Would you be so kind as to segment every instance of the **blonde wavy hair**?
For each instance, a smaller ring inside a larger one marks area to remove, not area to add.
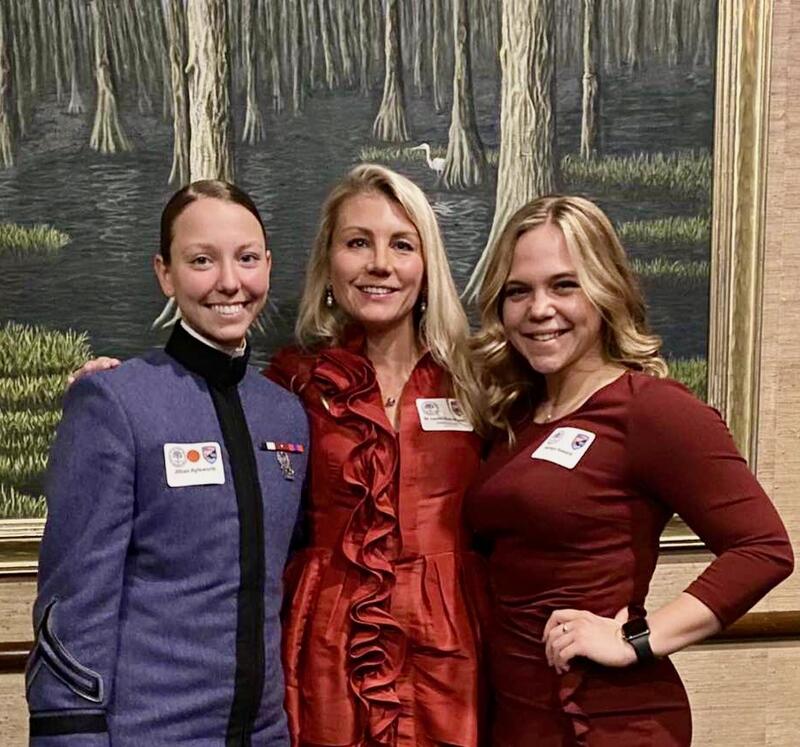
[[[602,318],[603,353],[607,360],[658,377],[665,377],[668,372],[666,363],[660,355],[661,339],[650,332],[647,324],[644,300],[623,248],[609,219],[598,206],[585,198],[574,196],[544,196],[533,200],[518,210],[510,219],[490,252],[485,276],[479,294],[481,327],[471,341],[485,398],[484,428],[504,430],[513,442],[512,414],[516,406],[535,408],[544,394],[544,377],[532,370],[527,362],[508,342],[502,319],[505,284],[509,274],[517,241],[527,231],[548,223],[560,229],[575,265],[580,286]]]
[[[338,306],[329,309],[325,303],[325,292],[330,276],[330,249],[339,211],[344,202],[354,196],[373,193],[381,194],[401,206],[419,233],[425,270],[426,313],[422,314],[415,310],[415,321],[420,345],[429,350],[434,360],[451,374],[454,393],[473,422],[479,421],[479,401],[478,388],[468,352],[469,326],[453,281],[435,214],[421,189],[407,178],[383,166],[372,164],[355,166],[331,191],[322,206],[318,230],[307,265],[305,284],[299,307],[295,328],[296,338],[305,349],[339,345],[344,328],[352,321]]]

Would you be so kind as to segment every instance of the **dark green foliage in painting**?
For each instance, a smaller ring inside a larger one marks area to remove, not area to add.
[[[73,332],[59,332],[38,327],[9,323],[0,328],[0,518],[43,517],[42,480],[52,435],[61,413],[61,400],[68,375],[92,356],[87,335]]]

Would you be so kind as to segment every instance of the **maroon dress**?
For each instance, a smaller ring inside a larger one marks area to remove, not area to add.
[[[780,517],[738,453],[720,415],[675,382],[630,371],[597,392],[576,411],[559,420],[520,428],[514,448],[498,442],[464,503],[468,520],[478,532],[491,538],[490,575],[493,591],[493,613],[489,639],[494,710],[493,743],[496,747],[583,745],[667,746],[691,744],[691,720],[687,696],[676,670],[667,658],[625,668],[604,667],[584,659],[574,660],[569,672],[560,676],[547,663],[541,638],[547,618],[556,609],[577,607],[608,618],[627,605],[631,617],[645,614],[644,603],[656,564],[661,533],[673,512],[678,513],[718,557],[685,591],[706,604],[727,626],[792,571],[792,551]]]

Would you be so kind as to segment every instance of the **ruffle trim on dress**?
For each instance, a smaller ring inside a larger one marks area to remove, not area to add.
[[[321,351],[311,379],[318,386],[330,415],[359,433],[358,444],[343,468],[343,479],[361,497],[343,533],[342,548],[345,557],[361,571],[362,581],[352,597],[349,612],[351,627],[348,643],[349,685],[364,708],[367,743],[379,745],[393,745],[400,714],[400,701],[395,687],[405,656],[405,634],[391,613],[391,596],[395,581],[393,562],[397,556],[400,540],[397,511],[392,494],[399,458],[396,438],[375,395],[377,384],[374,370],[362,355],[340,348]]]

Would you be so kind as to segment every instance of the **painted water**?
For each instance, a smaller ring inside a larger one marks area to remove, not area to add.
[[[151,330],[151,324],[163,303],[150,265],[157,247],[159,211],[172,190],[166,183],[171,163],[171,125],[156,116],[143,116],[123,100],[122,123],[135,146],[133,152],[104,157],[88,148],[89,114],[76,117],[64,114],[64,105],[47,98],[37,105],[30,133],[20,144],[16,166],[0,173],[0,221],[28,225],[44,222],[68,233],[73,241],[53,258],[0,259],[0,324],[8,320],[60,329],[86,330],[95,353],[130,357],[164,341],[164,333]],[[308,250],[314,234],[319,206],[331,185],[358,160],[361,147],[372,144],[371,127],[379,100],[348,91],[315,92],[300,115],[266,113],[267,140],[256,146],[236,145],[236,181],[254,196],[269,229],[274,257],[271,303],[265,333],[254,338],[258,361],[265,361],[273,351],[290,340]],[[605,155],[712,149],[713,85],[709,72],[677,68],[603,81],[602,150]],[[487,239],[494,208],[494,184],[472,192],[446,192],[423,162],[390,164],[419,183],[427,192],[439,217],[456,282],[462,289]],[[686,285],[671,277],[644,282],[653,328],[664,337],[666,352],[672,357],[705,356],[708,313],[707,281],[702,280]],[[698,204],[696,198],[633,196],[621,186],[620,190],[593,195],[616,221],[707,213],[709,203]],[[558,147],[562,154],[578,151],[580,132],[580,81],[576,73],[558,80]],[[408,119],[414,141],[446,146],[450,113],[435,114],[428,98],[408,90]],[[499,88],[495,77],[483,74],[476,81],[476,107],[481,136],[487,149],[498,147]],[[669,249],[669,258],[708,259],[708,246]],[[653,249],[630,248],[633,256],[652,256]]]

